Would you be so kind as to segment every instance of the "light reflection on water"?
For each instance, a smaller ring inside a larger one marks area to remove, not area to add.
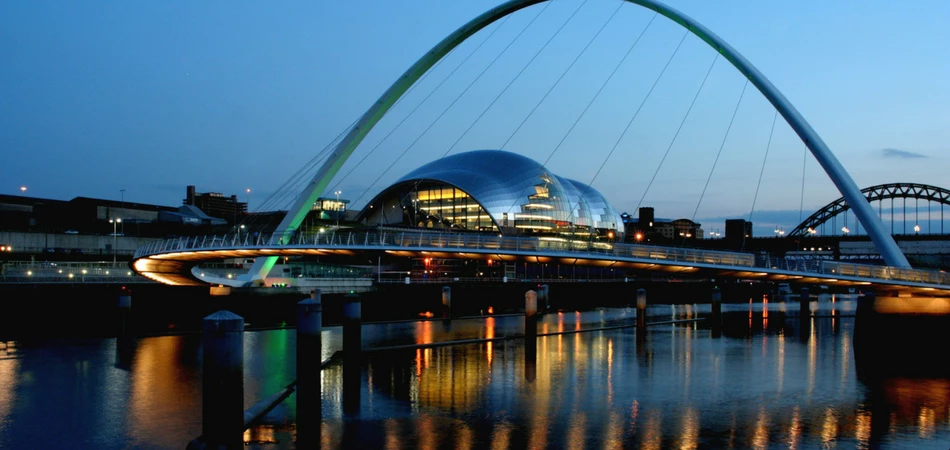
[[[880,443],[895,448],[946,448],[950,433],[950,379],[893,377],[859,382],[853,352],[854,300],[820,300],[811,303],[812,313],[820,317],[799,321],[797,301],[722,305],[727,327],[718,339],[701,322],[652,326],[640,341],[634,328],[538,337],[536,360],[527,359],[522,339],[422,349],[395,350],[367,354],[358,420],[345,420],[342,408],[342,368],[334,365],[324,371],[323,448],[579,448],[602,447],[676,448],[865,447]],[[143,338],[135,341],[81,340],[23,342],[0,354],[0,448],[181,448],[200,433],[200,335]],[[517,335],[523,334],[523,316],[500,316],[481,319],[390,323],[364,326],[364,348]],[[276,330],[245,334],[245,405],[272,394],[294,380],[294,331]],[[547,313],[537,325],[540,333],[633,324],[634,310],[606,309],[586,312]],[[256,448],[293,448],[295,399],[293,395],[244,436]],[[651,306],[650,321],[703,317],[709,313],[709,305]],[[342,347],[340,328],[325,329],[323,359]]]

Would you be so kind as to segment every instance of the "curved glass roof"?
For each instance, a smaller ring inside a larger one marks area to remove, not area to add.
[[[452,155],[426,164],[412,171],[381,192],[370,204],[376,202],[396,186],[435,182],[451,185],[466,192],[476,200],[491,217],[496,226],[507,226],[522,228],[544,229],[574,225],[605,229],[612,229],[619,233],[623,233],[623,224],[620,215],[597,190],[581,182],[560,177],[552,173],[534,160],[515,153],[498,150],[477,150]]]

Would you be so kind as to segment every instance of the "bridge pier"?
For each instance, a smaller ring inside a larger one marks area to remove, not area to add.
[[[343,340],[344,357],[343,366],[343,404],[344,414],[358,414],[360,409],[361,369],[362,352],[361,345],[361,297],[357,294],[347,294],[344,299]]]
[[[642,288],[637,290],[636,317],[636,327],[638,331],[642,334],[643,331],[645,331],[646,321],[646,315],[645,311],[647,303],[646,290]]]
[[[540,304],[539,302],[540,312],[543,314],[550,311],[549,284],[544,284],[540,286],[541,292],[539,298]]]
[[[802,287],[800,290],[800,317],[810,317],[811,313],[810,308],[810,292],[808,287]]]
[[[297,304],[296,359],[296,372],[297,378],[296,391],[297,397],[296,442],[297,448],[314,448],[319,447],[322,417],[321,382],[322,340],[322,311],[321,290],[313,289],[310,298],[301,301]]]
[[[442,289],[442,317],[445,321],[451,319],[451,287],[445,285]]]
[[[713,337],[719,337],[721,333],[722,318],[721,317],[721,291],[718,287],[714,287],[711,296],[711,311],[712,329]]]
[[[535,291],[530,290],[525,293],[525,314],[524,318],[525,352],[525,379],[530,382],[535,380],[536,376],[537,340],[537,316],[538,296]]]
[[[130,290],[123,286],[118,299],[118,311],[119,315],[118,334],[119,338],[127,337],[131,332],[130,327],[131,311],[132,303],[131,290]]]
[[[203,318],[202,351],[202,431],[203,441],[207,448],[244,449],[244,420],[243,349],[244,318],[229,311],[222,310]]]

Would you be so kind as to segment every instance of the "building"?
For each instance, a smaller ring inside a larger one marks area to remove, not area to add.
[[[188,185],[186,191],[186,197],[183,201],[184,205],[194,206],[198,208],[209,216],[226,220],[230,223],[235,223],[241,218],[247,214],[247,202],[239,202],[236,195],[232,195],[227,197],[220,193],[211,192],[207,193],[197,193],[194,185]]]
[[[346,220],[347,214],[347,206],[350,200],[335,198],[331,198],[319,197],[314,203],[311,209],[312,214],[308,217],[312,217],[317,220],[341,221]]]
[[[680,241],[686,239],[703,239],[704,233],[701,224],[685,218],[672,220],[655,217],[654,207],[641,207],[636,218],[627,213],[621,215],[626,230],[627,240],[633,242],[652,242],[656,243]]]
[[[729,219],[725,221],[725,240],[727,241],[730,248],[739,249],[744,248],[746,242],[751,240],[753,237],[753,223],[742,219]]]
[[[363,225],[372,226],[407,227],[459,231],[488,232],[509,235],[536,235],[579,240],[618,240],[623,238],[624,226],[622,218],[598,191],[583,183],[555,175],[536,161],[514,153],[497,150],[477,150],[453,155],[424,165],[401,178],[370,201],[357,218]]]

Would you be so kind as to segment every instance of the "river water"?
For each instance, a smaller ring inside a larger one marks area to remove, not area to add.
[[[715,336],[704,321],[650,326],[639,339],[635,327],[538,337],[536,362],[526,361],[523,339],[430,348],[366,353],[358,413],[346,417],[342,410],[342,367],[334,365],[324,370],[322,448],[453,448],[457,449],[558,448],[950,448],[950,378],[862,374],[854,353],[854,300],[823,298],[811,305],[817,317],[800,322],[797,304],[726,304],[722,336]],[[201,334],[133,339],[41,340],[0,343],[0,449],[181,449],[201,432]],[[363,348],[522,334],[523,318],[516,315],[479,318],[363,325]],[[285,329],[245,333],[245,406],[282,389],[294,379],[295,331]],[[294,449],[295,396],[291,396],[244,435],[249,448]],[[633,309],[602,309],[593,311],[548,313],[538,324],[539,334],[634,324]],[[649,322],[698,318],[709,314],[709,305],[655,306],[648,308]],[[323,358],[342,348],[340,327],[324,328]]]

